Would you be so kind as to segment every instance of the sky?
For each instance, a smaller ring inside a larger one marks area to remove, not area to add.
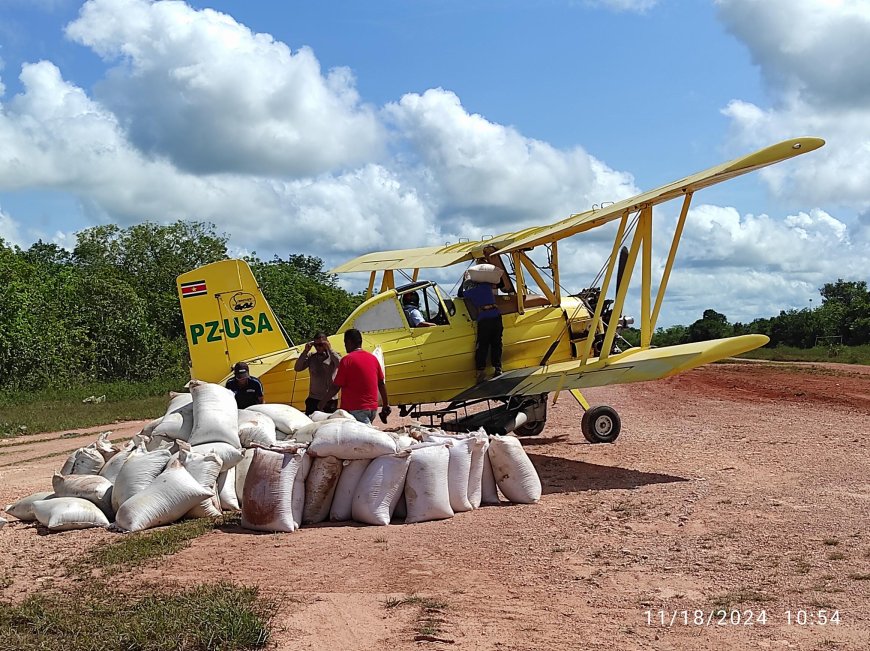
[[[40,239],[72,248],[76,232],[93,225],[198,220],[213,222],[228,237],[233,255],[255,252],[261,258],[299,253],[320,256],[329,268],[364,252],[456,242],[546,224],[605,202],[622,199],[788,138],[816,135],[828,141],[823,149],[695,194],[658,325],[693,322],[709,307],[738,322],[820,304],[819,287],[838,278],[867,281],[870,255],[870,32],[870,0],[332,0],[283,2],[103,0],[0,0],[0,239],[23,248]],[[572,237],[560,247],[562,283],[571,292],[588,286],[606,260],[614,232],[611,226]],[[654,209],[654,286],[664,264],[680,206],[676,201]],[[450,289],[460,268],[425,273]],[[637,276],[629,294],[628,313],[639,306]],[[363,278],[341,278],[347,288],[359,288]]]

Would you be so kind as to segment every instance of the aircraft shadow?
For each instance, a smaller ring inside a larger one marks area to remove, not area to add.
[[[651,473],[618,467],[601,465],[538,454],[528,454],[538,471],[541,481],[543,494],[580,492],[596,490],[632,489],[643,486],[661,483],[686,482],[688,478],[658,473]]]

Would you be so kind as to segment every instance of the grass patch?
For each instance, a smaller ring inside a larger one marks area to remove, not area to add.
[[[850,573],[847,577],[853,580],[858,580],[865,581],[870,580],[870,573]]]
[[[774,348],[760,348],[741,354],[742,358],[761,359],[775,361],[830,362],[857,364],[870,364],[870,345],[861,345],[859,346],[820,346],[804,349],[786,346],[778,346]]]
[[[37,594],[18,604],[0,603],[0,628],[3,648],[25,651],[106,651],[120,649],[143,651],[188,651],[254,649],[263,648],[269,640],[269,626],[275,606],[261,598],[256,589],[221,582],[168,593],[153,593],[142,596],[126,594],[103,584],[96,584],[70,594]]]
[[[847,558],[846,554],[842,552],[832,552],[827,555],[828,560],[843,560]]]
[[[236,524],[240,521],[240,513],[229,513],[219,518],[205,518],[183,521],[161,528],[143,532],[127,534],[119,541],[99,548],[75,564],[73,569],[82,572],[95,567],[103,569],[104,574],[111,575],[142,564],[152,559],[173,554],[189,546],[192,540],[221,526]]]
[[[839,540],[835,538],[827,538],[823,540],[823,544],[827,546],[835,546],[839,545]]]
[[[188,379],[184,376],[174,376],[149,382],[118,382],[89,384],[75,387],[61,387],[28,392],[18,391],[0,395],[0,439],[17,437],[22,435],[88,427],[119,421],[154,418],[165,412],[168,391],[181,389]],[[104,403],[83,403],[82,399],[92,396],[107,396]]]
[[[450,641],[439,638],[444,632],[442,628],[445,622],[444,611],[449,607],[446,602],[417,595],[412,595],[399,598],[391,597],[387,598],[384,604],[385,608],[392,609],[408,605],[417,606],[419,610],[415,623],[415,641]]]

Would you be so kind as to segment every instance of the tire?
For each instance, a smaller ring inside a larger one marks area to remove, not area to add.
[[[598,405],[584,412],[581,423],[581,429],[585,439],[592,444],[602,443],[614,443],[621,431],[621,420],[615,409],[606,405]]]
[[[537,436],[543,431],[546,425],[546,421],[544,420],[528,422],[514,430],[514,434],[519,437],[532,436]]]

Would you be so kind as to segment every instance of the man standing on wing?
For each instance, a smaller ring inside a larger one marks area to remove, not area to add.
[[[374,355],[362,349],[362,333],[356,329],[349,329],[344,334],[344,341],[347,354],[340,361],[337,372],[333,380],[333,385],[325,398],[321,400],[318,407],[322,409],[341,389],[341,408],[352,414],[360,422],[371,425],[377,412],[379,393],[383,404],[380,416],[383,423],[391,412],[383,370],[379,361]]]
[[[310,342],[306,343],[302,353],[295,363],[294,370],[298,373],[308,369],[309,373],[309,394],[305,401],[305,415],[310,415],[317,410],[321,401],[327,398],[323,411],[329,413],[335,412],[337,408],[337,399],[327,399],[331,396],[330,390],[341,359],[340,354],[332,350],[330,343],[325,333],[318,331]],[[310,352],[313,347],[315,352]]]

